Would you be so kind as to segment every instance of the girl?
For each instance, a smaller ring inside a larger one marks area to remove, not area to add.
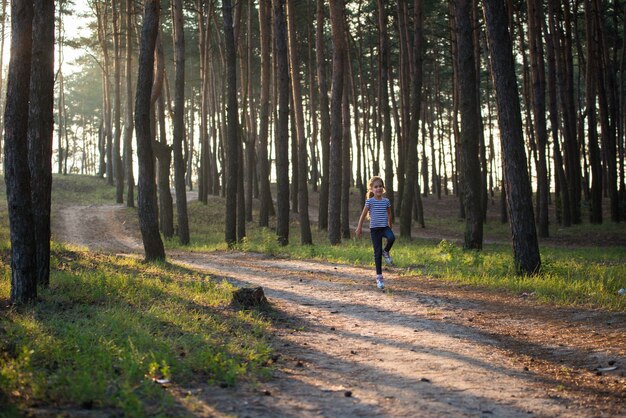
[[[355,232],[357,237],[360,238],[362,230],[363,223],[368,213],[370,218],[370,232],[373,245],[376,270],[376,280],[378,289],[384,289],[384,283],[381,264],[381,256],[390,265],[393,261],[389,253],[393,245],[395,238],[392,229],[391,204],[389,199],[382,197],[385,190],[384,183],[381,177],[375,176],[370,179],[364,207]],[[383,236],[387,241],[383,250],[382,244]]]

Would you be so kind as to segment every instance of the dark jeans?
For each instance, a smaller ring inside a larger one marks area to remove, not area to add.
[[[381,261],[382,257],[382,250],[383,252],[382,244],[383,236],[387,241],[383,251],[389,252],[393,245],[395,240],[395,236],[392,230],[388,227],[372,228],[371,227],[370,232],[374,250],[374,254],[376,269],[376,274],[381,276],[382,272],[382,265]]]

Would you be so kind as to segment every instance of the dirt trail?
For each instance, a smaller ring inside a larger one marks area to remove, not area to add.
[[[385,271],[387,291],[376,290],[370,269],[313,261],[290,260],[237,252],[197,253],[177,251],[167,253],[170,261],[223,277],[240,286],[262,286],[279,315],[275,323],[273,345],[278,355],[276,371],[271,381],[222,389],[209,386],[171,388],[182,407],[199,416],[301,417],[396,416],[473,416],[486,415],[502,417],[595,416],[625,415],[626,377],[626,315],[542,306],[523,296],[518,297],[468,288],[423,277],[406,277],[398,268]],[[97,250],[118,253],[142,253],[139,233],[126,223],[122,206],[65,207],[53,228],[56,238]],[[596,372],[596,367],[610,365],[618,366],[614,372]]]

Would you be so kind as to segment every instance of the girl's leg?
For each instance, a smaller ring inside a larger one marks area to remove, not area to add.
[[[383,232],[381,238],[381,242],[382,240],[382,236],[384,236],[385,237],[387,241],[385,247],[384,246],[384,251],[388,253],[391,249],[395,241],[395,236],[391,228],[387,227],[383,230]]]
[[[374,252],[374,256],[376,268],[376,274],[381,276],[382,272],[382,240],[384,228],[371,228],[370,231]]]

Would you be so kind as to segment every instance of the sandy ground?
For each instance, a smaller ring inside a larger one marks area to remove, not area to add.
[[[626,416],[626,315],[573,308],[558,308],[539,304],[527,295],[512,295],[470,288],[426,277],[404,275],[399,268],[386,268],[386,291],[376,289],[371,269],[330,263],[275,258],[256,254],[232,252],[197,253],[178,251],[168,253],[169,261],[227,279],[239,286],[262,286],[276,313],[272,340],[276,355],[276,369],[270,381],[240,384],[231,389],[197,384],[191,387],[172,386],[171,390],[182,411],[198,416],[276,417],[474,416],[525,417],[554,417]],[[122,206],[63,207],[52,230],[57,239],[105,252],[137,255],[143,252],[139,233]],[[615,370],[597,371],[607,367]]]

